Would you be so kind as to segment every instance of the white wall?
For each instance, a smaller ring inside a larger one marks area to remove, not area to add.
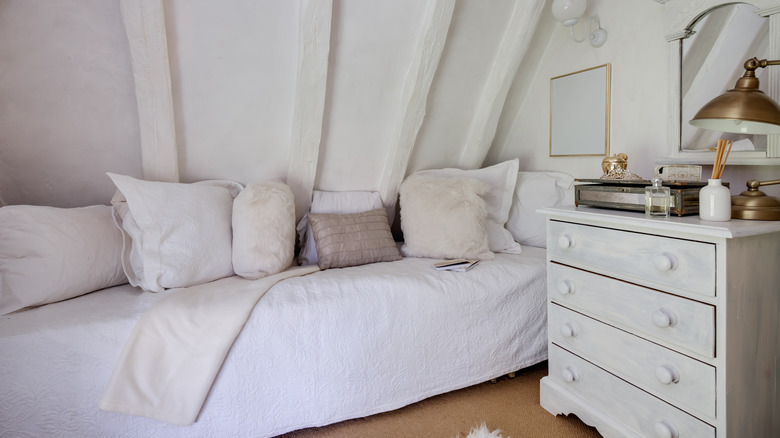
[[[669,28],[666,5],[650,0],[617,1],[611,0],[590,0],[587,15],[599,15],[601,26],[609,32],[607,43],[600,48],[593,48],[586,42],[574,43],[567,28],[556,22],[547,8],[545,19],[553,27],[544,52],[528,62],[539,61],[537,70],[522,69],[518,72],[499,126],[499,130],[485,164],[490,164],[514,157],[521,157],[521,168],[527,170],[555,170],[567,172],[578,178],[599,178],[602,173],[600,165],[602,157],[549,157],[549,78],[608,63],[612,64],[612,84],[610,153],[627,153],[629,169],[644,178],[652,178],[655,162],[668,156],[667,133],[667,42],[665,38]],[[732,194],[737,194],[745,189],[745,181],[749,179],[780,179],[780,166],[727,166],[724,179],[731,183]],[[780,195],[780,186],[768,186],[761,190],[775,196]],[[586,26],[581,22],[575,28],[575,34],[581,37]],[[704,166],[703,179],[711,172],[711,166]],[[516,95],[522,95],[521,103],[512,106]]]
[[[241,7],[225,7],[224,2],[175,0],[166,4],[167,27],[176,113],[178,150],[182,181],[224,178],[253,183],[260,175],[269,178],[284,178],[289,158],[290,128],[294,101],[295,73],[297,57],[297,2],[269,0],[237,2]]]
[[[484,165],[520,156],[523,170],[562,170],[582,179],[599,177],[601,157],[549,157],[549,82],[552,77],[607,63],[612,63],[611,152],[627,153],[631,171],[650,178],[655,161],[666,156],[667,69],[666,62],[667,6],[652,0],[590,0],[589,13],[597,13],[610,38],[601,49],[573,42],[566,28],[555,22],[549,10],[551,0],[335,0],[322,3],[331,29],[315,34],[326,40],[305,40],[301,26],[315,26],[299,16],[313,0],[159,0],[163,5],[173,108],[176,137],[172,159],[182,182],[214,178],[246,182],[287,177],[295,162],[311,161],[313,188],[325,190],[382,190],[392,199],[394,186],[405,173],[424,168],[448,167],[479,160],[483,152],[471,153],[476,141],[491,146]],[[65,3],[35,0],[4,0],[0,5],[0,203],[69,206],[108,203],[114,189],[105,171],[143,177],[149,149],[142,146],[130,48],[119,3],[133,4],[136,0],[72,0]],[[302,127],[295,124],[302,86],[297,80],[310,43],[323,44],[328,50],[320,84],[312,87],[324,94],[323,116],[305,117]],[[737,193],[748,178],[780,179],[779,168],[734,166],[725,173]],[[321,129],[314,150],[296,159],[294,137]],[[491,128],[493,113],[501,114],[494,140]],[[504,101],[502,80],[512,84]],[[581,36],[585,23],[575,29]],[[778,193],[778,185],[765,191]]]
[[[0,165],[0,202],[7,204],[34,204],[74,206],[109,202],[114,189],[105,171],[139,177],[160,174],[144,166],[160,166],[172,180],[230,179],[243,183],[275,178],[286,179],[291,168],[304,169],[293,177],[311,180],[317,190],[376,190],[383,188],[390,199],[407,169],[458,165],[479,101],[508,27],[513,11],[527,7],[531,16],[545,0],[497,0],[489,2],[457,0],[324,0],[311,9],[312,0],[72,0],[64,4],[30,0],[4,0],[0,7]],[[317,64],[307,43],[325,46],[327,65],[314,78],[301,75],[298,69]],[[136,100],[130,47],[154,66],[136,70],[138,82],[152,79]],[[175,144],[156,146],[156,123],[175,125]],[[317,101],[297,93],[309,86],[325,95],[323,116],[315,117]],[[306,141],[314,140],[313,150],[296,150],[295,141],[303,133]],[[318,9],[322,15],[303,19],[300,13]],[[159,75],[160,66],[171,76],[148,78],[143,75]],[[426,79],[437,75],[430,95]],[[139,130],[139,110],[144,117],[144,130]],[[163,107],[171,101],[173,117]],[[299,83],[300,78],[323,84]],[[424,117],[430,103],[431,119]],[[307,161],[297,168],[293,160]],[[317,170],[308,174],[307,163]],[[419,124],[425,127],[418,140]]]
[[[346,1],[334,3],[331,54],[329,66],[327,109],[315,186],[322,190],[378,190],[384,161],[391,146],[391,130],[397,113],[402,86],[421,22],[422,0],[400,0],[392,2],[374,2]]]
[[[502,36],[514,0],[492,0],[491,7],[485,8],[480,1],[459,1],[456,5],[447,41],[448,47],[442,57],[430,94],[425,122],[420,131],[408,171],[411,172],[422,169],[438,168],[454,165],[451,157],[460,154],[464,140],[469,134],[470,123],[482,93],[487,70],[492,63],[496,52],[492,50],[483,50],[481,48],[495,46]]]
[[[135,175],[141,175],[138,125],[133,80],[118,3],[99,0],[85,0],[66,2],[4,0],[0,5],[0,200],[7,204],[27,203],[60,206],[74,206],[108,201],[115,190],[104,171]]]

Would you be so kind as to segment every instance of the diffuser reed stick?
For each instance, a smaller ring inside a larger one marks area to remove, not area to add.
[[[717,144],[715,161],[713,166],[712,175],[712,179],[721,179],[731,148],[734,140],[730,141],[719,139]]]

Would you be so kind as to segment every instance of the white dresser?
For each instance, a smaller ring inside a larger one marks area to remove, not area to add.
[[[541,210],[547,217],[548,281],[549,375],[541,380],[541,405],[552,414],[574,414],[606,436],[751,438],[780,437],[780,222],[753,221],[703,222],[697,216],[663,219],[647,219],[640,213],[577,207]]]

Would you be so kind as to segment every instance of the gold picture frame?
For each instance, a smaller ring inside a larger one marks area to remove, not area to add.
[[[549,156],[554,157],[579,156],[604,156],[609,155],[611,85],[611,65],[610,63],[551,78],[550,83],[550,137]]]

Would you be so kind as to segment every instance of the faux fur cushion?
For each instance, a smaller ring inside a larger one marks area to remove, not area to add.
[[[413,257],[444,258],[463,258],[487,260],[495,258],[494,253],[490,251],[485,224],[488,216],[485,202],[482,197],[491,189],[489,185],[477,179],[440,177],[428,175],[410,175],[400,186],[401,227],[405,241],[401,249],[403,255]]]
[[[319,267],[323,269],[353,266],[379,262],[399,261],[402,257],[392,236],[387,218],[387,212],[383,209],[376,209],[360,213],[348,214],[310,214],[309,218],[317,250]]]
[[[234,271],[237,275],[250,279],[257,279],[283,271],[292,265],[294,256],[295,234],[295,209],[293,193],[287,185],[278,180],[247,185],[236,198],[233,203],[232,227],[233,231],[232,262]]]
[[[480,169],[467,170],[452,168],[425,170],[417,172],[415,174],[445,177],[470,178],[479,180],[489,185],[489,190],[484,196],[488,215],[485,226],[488,236],[490,250],[494,252],[515,253],[522,253],[521,246],[515,240],[510,232],[505,226],[508,220],[516,184],[519,165],[519,159],[515,158],[504,162]]]
[[[62,208],[22,205],[0,207],[0,316],[23,308],[63,300],[115,285],[128,283],[121,264],[122,236],[114,225],[111,214],[111,207],[102,205],[77,208]]]
[[[243,188],[240,184],[230,181],[205,181],[191,184],[143,181],[127,176],[107,173],[119,189],[112,200],[114,208],[114,219],[123,234],[124,242],[122,256],[123,267],[130,283],[147,291],[160,292],[168,288],[188,287],[233,275],[232,258],[232,228],[231,223],[233,200]]]

